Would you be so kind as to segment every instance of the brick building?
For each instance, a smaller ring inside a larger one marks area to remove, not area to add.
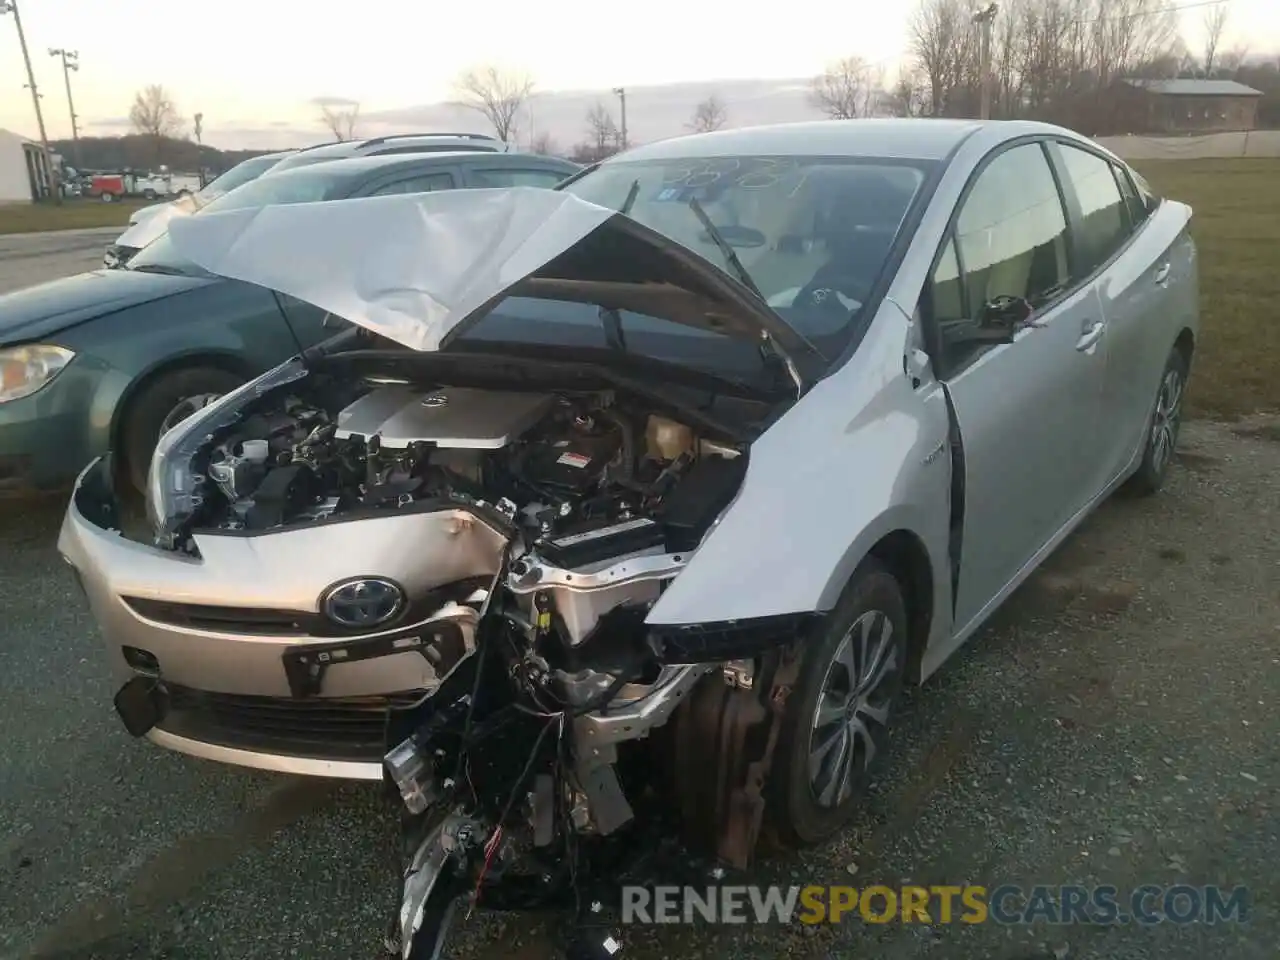
[[[1257,108],[1262,92],[1234,81],[1187,79],[1159,80],[1126,79],[1116,85],[1115,124],[1118,133],[1174,135],[1254,130],[1257,123]]]

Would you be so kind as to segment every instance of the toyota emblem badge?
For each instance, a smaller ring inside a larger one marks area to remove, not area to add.
[[[374,577],[363,577],[343,581],[330,588],[322,597],[321,610],[328,619],[337,625],[348,628],[372,628],[388,622],[398,615],[404,606],[405,598],[404,592],[399,585],[387,579]]]

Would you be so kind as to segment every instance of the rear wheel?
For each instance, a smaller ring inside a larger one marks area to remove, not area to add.
[[[830,615],[822,634],[812,641],[795,688],[790,695],[770,780],[772,823],[782,841],[803,845],[824,840],[845,825],[854,812],[870,771],[888,747],[888,727],[903,684],[907,659],[907,616],[901,589],[895,578],[878,562],[870,558],[861,565]]]
[[[115,198],[114,194],[108,191],[101,192],[101,200],[106,203],[114,202]]]
[[[1126,484],[1126,491],[1138,496],[1155,494],[1163,486],[1173,459],[1181,423],[1182,404],[1189,366],[1187,357],[1181,349],[1175,347],[1168,358],[1161,380],[1148,429],[1142,460],[1138,469]]]
[[[140,391],[130,403],[122,421],[120,450],[124,457],[126,476],[137,491],[144,492],[152,454],[161,435],[186,418],[242,384],[243,379],[224,370],[208,367],[191,367],[162,374]]]

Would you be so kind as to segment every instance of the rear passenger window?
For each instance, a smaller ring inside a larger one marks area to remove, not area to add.
[[[1081,260],[1076,273],[1082,277],[1091,273],[1111,257],[1127,239],[1129,231],[1126,207],[1109,160],[1083,150],[1060,143],[1059,147],[1064,163],[1066,174],[1079,200],[1082,216],[1078,229]]]
[[[1113,171],[1129,214],[1130,220],[1135,229],[1143,223],[1150,214],[1150,210],[1144,200],[1139,194],[1126,169],[1119,165],[1113,165]]]
[[[498,188],[520,186],[528,186],[549,188],[553,187],[568,176],[557,171],[526,169],[488,169],[486,170],[472,170],[471,176],[474,186],[481,188]]]
[[[452,175],[446,172],[414,176],[382,185],[371,192],[370,196],[379,196],[391,194],[403,194],[452,189],[454,185]]]

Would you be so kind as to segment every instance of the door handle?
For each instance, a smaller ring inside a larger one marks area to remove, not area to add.
[[[1171,264],[1167,262],[1160,265],[1155,272],[1154,277],[1155,284],[1163,285],[1167,283],[1171,270]]]
[[[1087,324],[1084,331],[1076,344],[1077,351],[1086,351],[1093,347],[1101,338],[1105,331],[1105,323],[1101,321],[1095,321],[1090,324]]]

